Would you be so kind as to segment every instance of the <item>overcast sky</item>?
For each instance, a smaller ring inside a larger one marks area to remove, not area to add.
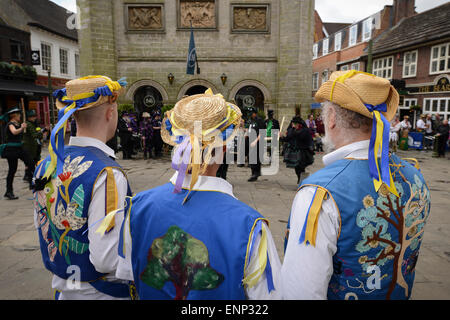
[[[316,9],[324,22],[346,22],[350,23],[358,21],[379,11],[386,5],[392,5],[393,0],[316,0]],[[449,0],[416,0],[416,9],[419,13],[443,4],[449,2]],[[76,9],[76,0],[51,0],[54,2],[74,12]]]

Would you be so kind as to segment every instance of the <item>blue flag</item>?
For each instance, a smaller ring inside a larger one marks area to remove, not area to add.
[[[194,75],[196,62],[197,62],[197,57],[195,43],[194,38],[194,34],[192,28],[191,29],[191,33],[189,46],[189,50],[187,60],[187,74],[189,74]]]

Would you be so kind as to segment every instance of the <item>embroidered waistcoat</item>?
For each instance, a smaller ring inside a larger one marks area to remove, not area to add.
[[[66,279],[74,273],[74,265],[80,269],[80,282],[91,282],[104,276],[104,274],[97,272],[89,259],[88,218],[88,212],[94,186],[97,179],[106,168],[114,168],[121,169],[119,165],[99,149],[92,147],[82,147],[70,146],[65,148],[63,172],[57,176],[55,175],[46,185],[44,190],[35,192],[35,203],[37,215],[39,239],[43,262],[46,268],[54,274],[61,278]],[[42,177],[50,161],[48,156],[36,169],[35,178]],[[129,187],[127,192],[131,195]]]
[[[132,243],[132,262],[134,278],[139,299],[175,299],[180,300],[191,299],[195,300],[222,299],[242,300],[246,298],[243,284],[245,259],[248,251],[249,237],[257,221],[263,218],[260,214],[240,201],[225,193],[209,191],[192,191],[187,202],[181,205],[188,191],[183,189],[179,194],[173,193],[173,185],[169,183],[162,186],[140,193],[131,199],[128,210]],[[119,243],[119,255],[127,255],[123,251],[123,237]]]
[[[338,207],[340,218],[340,227],[337,244],[337,251],[333,257],[333,273],[329,284],[328,299],[409,299],[413,286],[416,264],[425,226],[430,210],[430,195],[429,190],[420,171],[410,164],[393,154],[390,158],[390,167],[399,196],[398,198],[384,185],[376,192],[369,171],[368,160],[340,160],[328,166],[305,179],[302,186],[320,186],[326,189]]]

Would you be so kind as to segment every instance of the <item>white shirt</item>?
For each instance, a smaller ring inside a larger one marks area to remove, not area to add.
[[[329,198],[323,201],[321,210],[319,214],[316,247],[311,245],[299,244],[300,235],[316,188],[311,186],[306,186],[297,193],[292,206],[290,221],[290,231],[289,238],[281,271],[282,299],[309,300],[323,300],[327,298],[328,285],[333,272],[333,257],[337,249],[337,241],[340,230],[340,218],[338,210],[333,200]],[[330,165],[336,161],[347,158],[358,159],[368,159],[369,140],[364,140],[343,147],[323,157],[324,166]]]
[[[419,119],[416,124],[417,129],[421,129],[425,130],[426,128],[425,122],[421,119]]]
[[[411,129],[412,127],[410,123],[408,122],[410,121],[404,120],[400,123],[400,127],[403,131],[403,129]]]
[[[281,265],[273,239],[269,229],[264,222],[261,227],[265,229],[267,236],[267,241],[268,255],[272,270],[273,281],[275,289],[269,295],[265,272],[261,277],[256,285],[251,288],[246,289],[247,296],[251,299],[265,300],[272,299],[281,299],[280,280],[280,275]],[[134,281],[131,259],[131,237],[129,229],[129,216],[127,216],[124,226],[124,231],[125,259],[119,257],[119,262],[116,274],[116,277],[123,279]],[[199,176],[198,180],[192,190],[217,191],[225,193],[235,198],[232,185],[225,180],[220,178],[205,176]],[[259,266],[257,254],[261,237],[260,233],[255,239],[253,252],[249,263],[247,266],[246,274],[250,274],[256,271]],[[191,176],[187,174],[183,183],[183,188],[189,188]],[[170,180],[172,184],[175,184],[178,175],[178,171]]]
[[[95,232],[100,225],[100,223],[89,229],[88,234],[90,257],[90,261],[98,272],[107,274],[105,280],[113,282],[124,282],[115,278],[115,272],[118,262],[118,242],[120,229],[123,219],[123,213],[118,213],[115,217],[115,226],[109,233],[102,236]],[[105,294],[98,291],[88,283],[81,282],[78,288],[70,285],[69,281],[54,275],[52,282],[52,288],[61,292],[59,300],[111,300],[115,299],[122,300]],[[92,200],[89,206],[88,215],[88,225],[89,227],[104,217],[106,213],[105,204],[105,186],[107,173],[103,172],[94,185],[92,196]],[[69,145],[73,146],[88,147],[95,147],[104,152],[107,156],[115,158],[114,151],[105,144],[97,139],[86,137],[71,137]],[[118,193],[118,199],[119,209],[123,207],[127,193],[127,180],[123,173],[117,169],[113,169],[114,176]],[[35,217],[35,225],[38,226],[37,222]]]
[[[431,120],[427,119],[426,122],[426,133],[431,134],[433,131],[432,127],[432,123]]]

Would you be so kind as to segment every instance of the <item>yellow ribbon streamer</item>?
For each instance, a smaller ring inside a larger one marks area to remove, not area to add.
[[[257,284],[262,275],[265,271],[267,263],[267,234],[265,229],[262,225],[261,230],[262,233],[258,250],[258,260],[259,264],[257,270],[249,275],[244,275],[243,284],[251,288]]]
[[[118,205],[118,193],[117,189],[114,175],[113,170],[111,167],[107,167],[105,170],[107,174],[106,181],[106,212],[108,213],[113,211],[117,209]],[[109,232],[115,225],[115,221],[116,220],[112,219],[105,232]]]
[[[118,212],[122,211],[122,209],[118,209],[108,213],[103,220],[98,228],[95,233],[98,233],[102,235],[106,233],[112,224],[114,225],[115,222],[114,221],[115,216]]]
[[[315,247],[316,244],[316,240],[318,225],[319,216],[323,201],[327,196],[327,190],[322,188],[318,187],[316,193],[309,210],[307,224],[306,223],[305,243],[309,243]]]

